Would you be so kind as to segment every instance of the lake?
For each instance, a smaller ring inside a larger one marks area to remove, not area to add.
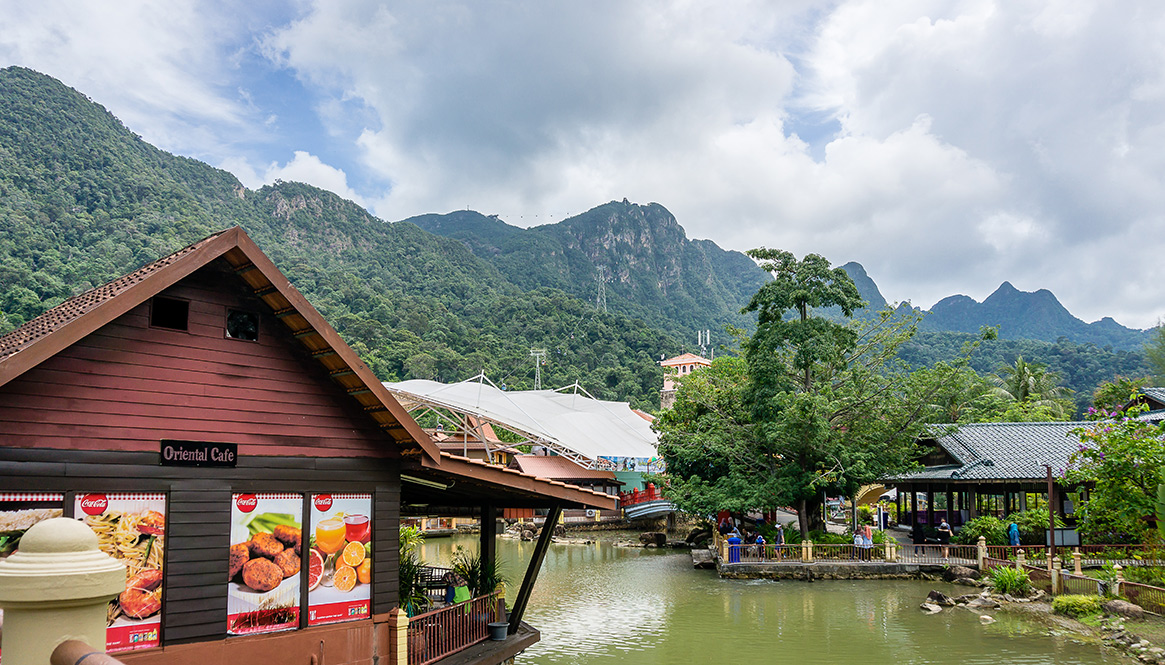
[[[567,664],[634,663],[641,665],[751,661],[755,663],[789,662],[798,665],[846,663],[909,664],[1089,664],[1130,662],[1096,644],[1082,644],[1072,636],[1051,636],[1047,627],[996,611],[997,623],[982,626],[976,613],[956,608],[928,617],[917,608],[931,588],[953,596],[968,592],[969,588],[923,581],[774,581],[721,580],[714,571],[693,570],[688,552],[622,548],[605,541],[592,546],[551,544],[524,619],[541,631],[543,640],[517,659],[522,664]],[[511,582],[507,593],[512,603],[535,543],[498,539],[498,551]],[[455,544],[476,551],[477,536],[432,539],[424,545],[425,562],[446,566]]]

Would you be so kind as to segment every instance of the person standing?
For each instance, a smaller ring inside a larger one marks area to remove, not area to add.
[[[1013,551],[1019,547],[1020,543],[1020,536],[1017,523],[1013,522],[1008,525],[1008,538],[1009,544],[1013,549]]]
[[[727,540],[728,546],[728,563],[740,563],[740,552],[742,541],[740,534],[733,530],[730,534]]]
[[[939,538],[942,545],[943,558],[949,558],[949,546],[952,533],[952,529],[944,517],[937,530]]]

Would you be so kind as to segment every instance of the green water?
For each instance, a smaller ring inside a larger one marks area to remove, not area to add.
[[[966,587],[911,581],[848,581],[788,582],[720,580],[713,571],[693,570],[689,554],[622,548],[605,543],[591,546],[551,545],[524,620],[541,630],[542,640],[519,658],[519,663],[560,664],[634,663],[638,665],[701,663],[788,663],[798,665],[845,663],[898,664],[1084,664],[1129,662],[1098,645],[1081,643],[1070,636],[1052,636],[1047,628],[996,611],[996,624],[982,626],[976,614],[962,609],[946,610],[935,616],[924,615],[917,607],[932,587],[956,596],[967,591]],[[513,581],[509,590],[511,603],[534,547],[534,543],[499,539],[498,551]],[[425,560],[435,564],[447,563],[454,544],[476,550],[477,540],[472,536],[430,540],[425,546]]]

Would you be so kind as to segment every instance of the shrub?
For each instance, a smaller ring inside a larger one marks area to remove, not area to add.
[[[991,569],[991,583],[997,593],[1025,596],[1032,590],[1027,570],[1020,570],[1010,567],[996,567]]]
[[[1130,581],[1147,585],[1165,588],[1165,568],[1153,566],[1128,566],[1123,572],[1125,578]]]
[[[1092,595],[1069,594],[1056,597],[1052,603],[1053,612],[1075,618],[1079,618],[1100,613],[1101,609],[1101,597]]]
[[[1006,525],[1014,521],[1019,527],[1021,545],[1046,545],[1046,533],[1049,523],[1049,515],[1047,509],[1034,509],[1008,515],[1004,521],[1004,528],[1005,540],[1002,544],[1006,544]],[[1063,528],[1064,524],[1057,515],[1056,528]]]
[[[954,538],[955,543],[969,545],[977,545],[979,536],[985,537],[987,545],[1008,545],[1006,533],[1007,524],[998,518],[991,516],[983,516],[971,520],[962,526],[959,533]]]

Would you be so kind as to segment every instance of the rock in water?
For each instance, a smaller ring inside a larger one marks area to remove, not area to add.
[[[987,625],[996,622],[994,618],[989,615],[980,615],[979,619],[982,624]]]
[[[999,603],[989,598],[979,596],[967,603],[967,608],[986,608],[999,609],[1000,607]]]
[[[714,568],[715,564],[712,551],[708,549],[693,549],[691,552],[692,555],[693,567],[700,569]]]
[[[648,547],[657,547],[662,548],[666,546],[667,540],[666,534],[662,532],[645,532],[640,534],[639,539],[641,544]]]
[[[951,607],[956,605],[956,602],[951,598],[945,594],[936,590],[931,590],[927,597],[926,602],[945,607]]]
[[[1114,599],[1103,603],[1102,607],[1106,612],[1127,618],[1140,620],[1144,618],[1144,612],[1141,607],[1132,603],[1126,601]]]
[[[929,614],[934,614],[938,613],[942,611],[941,607],[933,603],[925,602],[920,605],[920,609]]]
[[[961,578],[968,578],[974,580],[980,579],[980,573],[976,570],[965,566],[955,565],[948,568],[943,572],[943,579],[949,582],[957,580]]]

